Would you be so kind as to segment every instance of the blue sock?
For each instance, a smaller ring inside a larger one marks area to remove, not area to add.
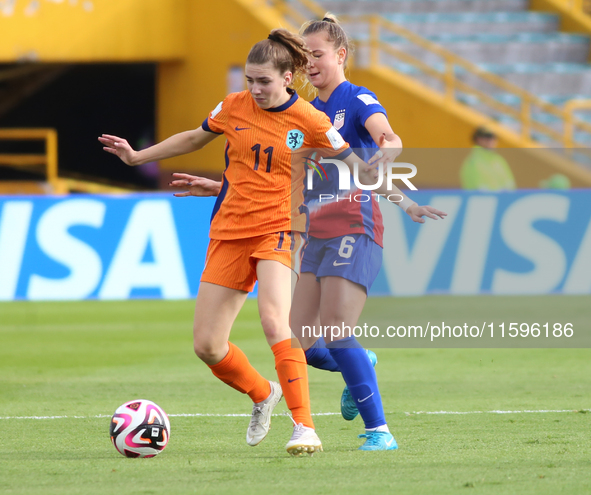
[[[314,343],[312,347],[305,351],[306,360],[308,365],[320,369],[336,372],[340,371],[339,365],[335,362],[327,348],[323,336],[319,340]]]
[[[364,421],[366,428],[375,428],[386,424],[381,397],[378,386],[375,371],[365,350],[353,337],[347,337],[330,346],[329,350],[332,357],[339,367],[344,379]]]

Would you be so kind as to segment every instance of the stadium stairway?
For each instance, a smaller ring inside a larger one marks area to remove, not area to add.
[[[520,0],[411,0],[374,1],[329,0],[321,3],[326,9],[344,14],[362,14],[373,8],[388,20],[404,27],[493,73],[551,103],[561,106],[570,99],[591,99],[591,64],[587,63],[590,49],[590,35],[559,32],[560,19],[557,14],[527,11],[528,2]],[[442,69],[442,58],[396,36],[382,36],[385,41],[428,64]],[[485,82],[459,74],[470,84],[492,95],[501,102],[519,108],[520,100],[499,92]],[[391,57],[386,57],[383,62],[399,71],[413,75],[432,87],[441,89],[437,82],[417,72],[415,68]],[[534,112],[533,118],[545,123],[552,123],[558,131],[559,122],[543,112]],[[485,107],[477,98],[461,95],[461,100],[487,113]],[[591,145],[591,133],[579,133],[576,139],[585,145]],[[583,110],[574,114],[591,123],[591,113]],[[358,39],[364,39],[368,35],[358,29],[351,34]],[[487,112],[494,118],[500,118],[493,112]]]
[[[528,11],[530,2],[525,0],[325,0],[320,2],[322,10],[334,12],[343,18],[346,29],[359,44],[355,63],[360,67],[368,67],[375,62],[393,69],[398,74],[406,75],[441,94],[446,92],[446,54],[451,52],[480,70],[493,75],[541,100],[540,105],[528,103],[528,124],[532,127],[525,130],[522,117],[524,102],[519,92],[510,92],[460,65],[453,68],[455,79],[478,91],[466,91],[458,84],[454,90],[457,100],[486,118],[524,138],[520,146],[536,145],[557,148],[565,147],[566,125],[573,125],[562,114],[572,100],[591,100],[590,29],[578,33],[558,31],[567,24],[559,11],[547,12]],[[584,124],[572,130],[569,139],[572,147],[583,148],[591,147],[591,128],[583,125],[591,123],[591,105],[583,102],[578,110],[574,104],[570,114]],[[405,35],[399,35],[388,29],[372,27],[371,22],[361,22],[361,17],[371,12],[380,14],[381,19],[400,27],[443,49],[441,53]],[[371,61],[372,29],[379,34],[379,40],[394,50],[380,50],[378,58]],[[591,158],[585,153],[569,153],[570,158],[591,170]],[[423,63],[426,67],[407,61],[408,56]]]

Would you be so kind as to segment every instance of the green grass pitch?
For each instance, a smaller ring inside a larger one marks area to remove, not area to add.
[[[294,459],[283,449],[292,432],[291,419],[280,414],[274,417],[271,432],[265,441],[254,449],[244,443],[248,417],[223,416],[250,412],[249,399],[217,381],[192,352],[191,328],[193,301],[130,301],[62,303],[0,303],[0,494],[309,494],[576,494],[591,493],[591,351],[587,348],[526,349],[522,348],[376,348],[379,360],[377,371],[389,425],[401,448],[394,452],[358,452],[362,421],[345,422],[339,415],[319,415],[314,418],[326,452]],[[574,322],[575,332],[589,332],[591,324],[590,297],[437,297],[370,300],[368,310],[382,319],[395,318],[397,324],[446,319],[458,322],[547,321]],[[171,415],[171,440],[165,451],[153,459],[125,459],[109,443],[109,417],[122,402],[137,398],[152,399]],[[275,376],[272,355],[261,334],[255,300],[248,300],[231,336],[261,373],[270,378]],[[314,413],[338,413],[343,381],[339,374],[310,370],[312,408]],[[275,412],[287,410],[283,400]]]

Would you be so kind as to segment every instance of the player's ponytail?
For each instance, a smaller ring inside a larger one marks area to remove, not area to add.
[[[292,33],[285,29],[273,29],[266,40],[261,41],[253,46],[247,58],[246,64],[264,64],[270,61],[277,70],[282,74],[290,70],[295,77],[299,73],[305,72],[308,62],[308,57],[309,53],[302,38],[298,35]]]
[[[349,54],[352,50],[352,46],[345,31],[334,14],[326,12],[322,20],[307,21],[300,29],[300,35],[305,36],[321,32],[325,32],[327,36],[327,40],[333,44],[335,51],[338,51],[341,47],[346,49],[345,67]]]

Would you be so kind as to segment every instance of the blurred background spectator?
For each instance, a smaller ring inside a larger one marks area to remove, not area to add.
[[[468,190],[493,191],[512,190],[516,190],[516,183],[508,163],[495,149],[497,146],[497,136],[491,131],[484,127],[477,128],[472,137],[474,145],[470,153],[463,163],[460,172],[460,176],[462,188]]]
[[[540,188],[544,189],[567,190],[571,189],[571,184],[569,178],[563,174],[554,174],[547,179],[540,181]]]

